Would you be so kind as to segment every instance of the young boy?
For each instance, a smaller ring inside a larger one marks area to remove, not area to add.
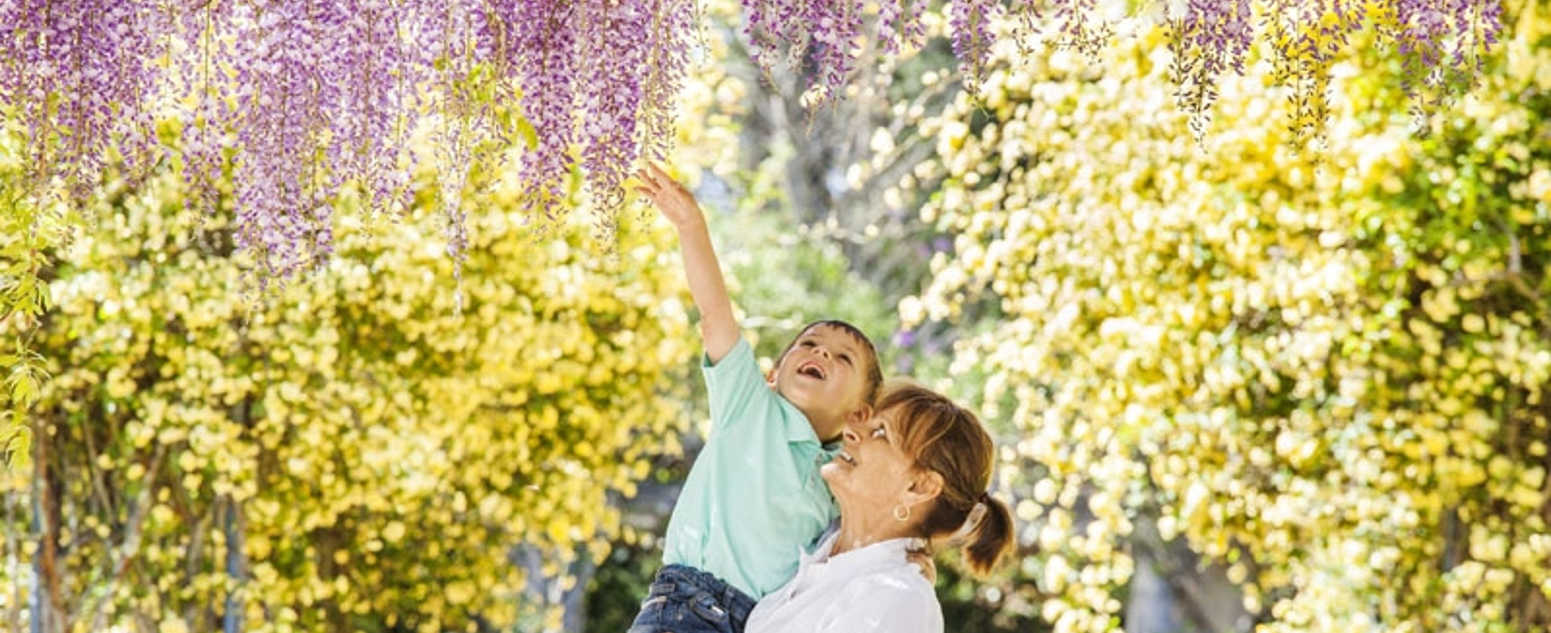
[[[740,333],[701,211],[691,195],[654,164],[637,174],[643,183],[639,188],[677,229],[689,287],[701,315],[700,325],[706,356],[701,366],[706,380],[712,420],[710,436],[691,469],[670,518],[664,548],[664,567],[659,571],[628,633],[740,633],[755,601],[786,583],[796,572],[799,554],[839,516],[818,468],[832,456],[826,447],[839,437],[845,425],[867,419],[882,378],[874,346],[857,328],[837,320],[808,324],[782,354],[773,370],[761,377],[750,346]]]

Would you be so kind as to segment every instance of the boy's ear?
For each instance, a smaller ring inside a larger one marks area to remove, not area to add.
[[[941,495],[944,483],[942,476],[938,473],[931,470],[922,469],[913,475],[911,483],[904,493],[906,505],[913,505],[929,501]]]
[[[847,422],[858,423],[871,418],[873,414],[873,407],[869,405],[864,404],[859,407],[848,414],[847,418]]]
[[[773,367],[769,370],[768,370],[765,377],[767,382],[770,386],[774,386],[776,382],[777,371],[777,367]]]

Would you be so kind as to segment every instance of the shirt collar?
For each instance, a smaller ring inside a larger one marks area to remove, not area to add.
[[[786,433],[788,442],[793,443],[810,443],[817,447],[822,447],[822,443],[813,430],[811,422],[804,416],[799,416],[797,421],[798,423],[789,424]]]
[[[795,418],[785,425],[785,433],[788,443],[811,443],[827,456],[831,456],[841,448],[842,442],[838,439],[833,442],[826,444],[822,442],[813,429],[811,421],[796,406],[781,398],[784,404],[789,407],[792,412],[796,413]]]
[[[846,570],[864,570],[882,567],[906,561],[911,538],[905,537],[878,542],[831,557],[830,553],[839,535],[839,527],[837,522],[811,552],[800,551],[800,564],[804,566],[819,563],[828,563],[834,566],[835,571]]]

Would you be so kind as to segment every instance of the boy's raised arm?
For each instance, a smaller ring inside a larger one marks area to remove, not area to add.
[[[733,314],[731,303],[701,210],[691,194],[655,164],[648,164],[648,168],[636,173],[642,184],[637,190],[648,197],[677,230],[688,284],[693,298],[701,314],[700,328],[706,353],[711,363],[718,363],[739,341],[739,326]]]

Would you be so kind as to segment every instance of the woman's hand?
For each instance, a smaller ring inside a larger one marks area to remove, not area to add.
[[[917,565],[923,577],[930,583],[935,585],[936,576],[934,559],[924,540],[915,538],[907,550],[907,560]]]
[[[682,232],[687,228],[699,228],[704,226],[704,217],[695,199],[682,185],[674,180],[663,170],[654,163],[648,163],[647,168],[639,170],[636,175],[642,184],[635,189],[647,197],[674,226]]]

